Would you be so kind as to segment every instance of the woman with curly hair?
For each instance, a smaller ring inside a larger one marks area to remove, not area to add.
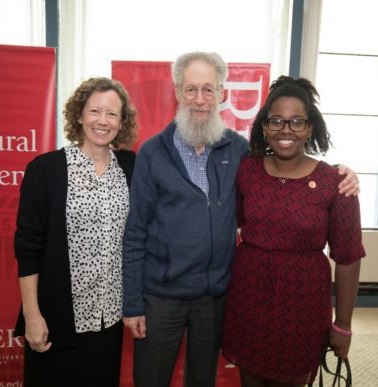
[[[359,278],[360,260],[365,254],[361,241],[360,210],[357,196],[339,195],[337,187],[342,178],[336,168],[312,157],[326,152],[330,144],[330,137],[324,120],[316,105],[318,92],[308,79],[281,76],[272,85],[266,102],[253,124],[250,142],[252,154],[241,161],[236,179],[238,224],[241,229],[241,242],[238,246],[233,263],[225,310],[223,345],[223,355],[239,367],[242,387],[263,387],[303,386],[315,379],[324,344],[330,343],[336,356],[346,359],[351,341],[351,322]],[[330,256],[336,263],[335,276],[336,294],[335,319],[332,324],[331,271],[330,263],[324,252],[327,243],[329,247]]]
[[[40,155],[28,164],[21,187],[21,191],[14,244],[18,267],[22,306],[15,334],[25,336],[24,386],[49,386],[100,386],[119,387],[119,381],[123,334],[122,313],[122,277],[121,258],[122,240],[129,209],[129,188],[136,154],[130,150],[136,139],[137,130],[136,111],[127,93],[120,82],[103,77],[85,80],[67,101],[64,112],[66,136],[70,143],[61,149]]]

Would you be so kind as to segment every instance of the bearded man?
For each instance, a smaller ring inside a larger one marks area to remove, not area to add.
[[[240,159],[248,152],[248,141],[233,131],[225,128],[219,113],[219,104],[222,100],[227,73],[227,65],[217,53],[195,52],[181,55],[171,67],[178,107],[175,120],[163,131],[144,143],[138,152],[130,196],[130,211],[124,237],[123,265],[124,301],[124,324],[129,327],[134,338],[134,383],[136,387],[169,386],[183,336],[186,332],[186,354],[185,381],[187,387],[214,386],[220,346],[224,297],[230,276],[230,264],[233,256],[236,238],[235,199],[234,182]]]

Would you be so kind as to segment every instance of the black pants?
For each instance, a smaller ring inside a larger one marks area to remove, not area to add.
[[[90,332],[78,334],[79,346],[71,348],[58,348],[54,347],[54,342],[49,351],[41,353],[32,350],[29,345],[25,343],[24,387],[119,387],[121,354],[122,350],[123,330],[123,324],[120,320],[119,322],[110,327],[99,332]]]
[[[186,332],[186,353],[184,377],[184,387],[215,387],[217,366],[220,352],[221,333],[222,329],[224,297],[215,297],[205,296],[190,300],[178,300],[158,298],[150,295],[145,295],[147,338],[134,340],[134,367],[133,371],[135,387],[169,387],[182,340]]]

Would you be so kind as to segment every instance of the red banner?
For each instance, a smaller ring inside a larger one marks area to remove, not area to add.
[[[112,61],[112,77],[120,81],[128,91],[138,111],[139,122],[140,126],[138,147],[147,139],[164,128],[175,117],[176,103],[171,75],[171,62]],[[222,116],[227,127],[234,129],[247,138],[249,138],[250,127],[256,115],[266,98],[268,93],[270,78],[270,64],[262,64],[230,63],[228,67],[229,73],[225,88],[225,98],[220,107]]]
[[[163,62],[112,61],[112,77],[118,80],[124,85],[137,109],[140,127],[139,132],[139,140],[136,149],[148,138],[165,128],[168,123],[174,118],[177,105],[175,98],[171,75],[171,62]],[[265,101],[268,94],[270,79],[270,64],[262,64],[230,63],[228,67],[229,73],[225,88],[225,97],[220,106],[222,116],[226,126],[235,130],[248,139],[253,120]],[[133,345],[130,333],[126,330],[124,342],[121,378],[121,387],[132,387],[132,359]],[[217,386],[235,386],[239,384],[239,376],[235,367],[230,364],[221,356],[218,367]],[[172,387],[182,386],[184,362],[184,348],[182,348],[177,362],[172,382]]]
[[[20,305],[20,298],[16,262],[13,251],[13,237],[15,230],[15,219],[18,205],[20,184],[22,180],[26,164],[39,154],[55,148],[56,93],[55,58],[55,49],[40,47],[28,47],[0,45],[0,295],[0,386],[22,386],[23,343],[21,339],[13,337],[13,332]]]

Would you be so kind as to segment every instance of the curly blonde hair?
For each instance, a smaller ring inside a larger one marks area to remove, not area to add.
[[[79,121],[81,118],[84,107],[87,101],[94,91],[98,91],[103,92],[113,90],[117,93],[122,103],[121,112],[121,128],[111,144],[114,149],[122,148],[127,149],[131,149],[137,140],[137,134],[138,126],[136,117],[137,111],[124,87],[119,81],[105,77],[96,77],[83,81],[81,85],[75,90],[73,94],[68,100],[65,105],[65,110],[62,112],[65,118],[64,131],[67,139],[71,142],[79,146],[83,145],[84,139],[84,134],[82,125]]]

